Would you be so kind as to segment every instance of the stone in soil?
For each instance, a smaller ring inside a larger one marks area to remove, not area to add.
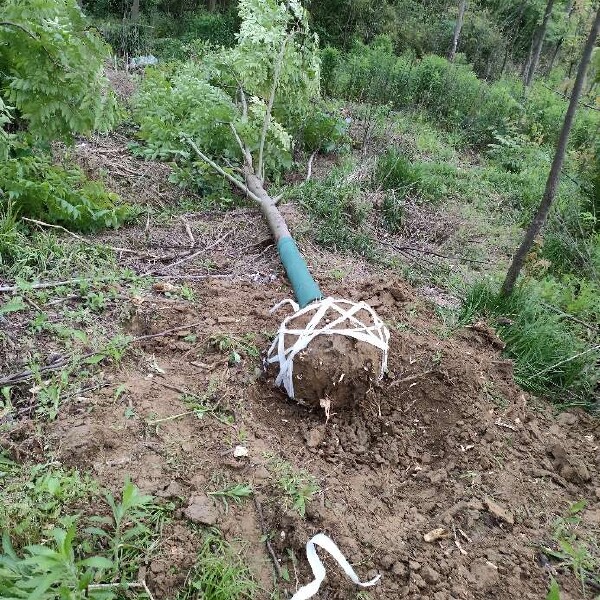
[[[191,497],[188,505],[184,511],[184,515],[191,521],[198,524],[211,526],[216,524],[219,516],[218,512],[211,499],[206,496],[201,496],[197,495]]]

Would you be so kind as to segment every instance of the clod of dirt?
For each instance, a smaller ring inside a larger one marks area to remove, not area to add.
[[[553,459],[553,466],[557,473],[566,480],[575,483],[583,483],[588,482],[591,478],[589,471],[584,463],[580,461],[572,460],[565,448],[560,444],[556,443],[549,448],[548,452]]]
[[[514,515],[509,511],[491,499],[492,498],[487,497],[484,502],[485,506],[490,513],[497,519],[505,522],[510,525],[514,525]]]
[[[219,516],[218,512],[211,499],[206,496],[195,495],[191,497],[188,505],[184,511],[184,515],[191,521],[198,524],[212,526],[216,524]]]
[[[472,565],[470,571],[472,581],[476,588],[483,590],[484,589],[490,588],[498,584],[499,580],[499,576],[498,567],[489,561],[484,559],[478,559]]]
[[[305,350],[297,354],[294,360],[293,382],[296,399],[318,407],[322,401],[329,401],[332,410],[347,406],[351,406],[361,401],[377,380],[381,363],[381,351],[370,344],[341,335],[319,335],[311,341]]]

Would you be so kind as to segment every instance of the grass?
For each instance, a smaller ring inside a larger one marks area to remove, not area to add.
[[[51,464],[22,467],[0,455],[0,530],[4,533],[0,555],[0,598],[36,598],[40,600],[73,599],[85,597],[109,599],[117,596],[112,590],[87,589],[90,584],[102,583],[109,586],[130,583],[136,578],[140,567],[153,557],[157,550],[163,526],[174,507],[170,505],[156,505],[151,496],[144,496],[130,481],[126,481],[119,497],[104,491],[104,503],[100,502],[100,488],[92,478],[75,470],[66,470]],[[101,510],[102,514],[90,514],[90,506]]]
[[[478,283],[470,289],[464,302],[460,319],[464,324],[482,316],[489,318],[501,337],[507,344],[506,352],[514,361],[515,380],[524,388],[538,395],[546,396],[561,404],[585,404],[592,401],[594,384],[598,377],[597,361],[600,354],[599,348],[582,339],[575,328],[558,314],[545,307],[535,282],[521,284],[509,298],[500,295],[491,283]]]
[[[251,600],[256,597],[258,587],[251,574],[240,555],[222,536],[219,530],[213,528],[206,531],[194,566],[188,574],[184,587],[176,596],[176,600],[195,600],[199,598],[206,600]]]
[[[250,497],[253,492],[251,485],[247,484],[237,483],[229,486],[221,490],[212,491],[207,493],[207,495],[217,498],[223,501],[225,507],[225,511],[228,512],[229,504],[230,500],[236,504],[240,504],[245,499]]]
[[[303,469],[296,469],[290,463],[275,456],[268,455],[268,467],[273,473],[278,487],[284,496],[284,502],[288,508],[296,511],[301,517],[305,516],[307,503],[311,501],[315,495],[321,491],[317,481],[313,475]]]

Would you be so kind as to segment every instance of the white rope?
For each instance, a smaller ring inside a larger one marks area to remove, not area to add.
[[[355,303],[353,301],[329,297],[323,300],[314,302],[301,309],[292,300],[286,299],[276,305],[271,312],[288,303],[292,306],[295,312],[283,320],[277,334],[267,354],[266,363],[279,363],[279,372],[275,382],[275,386],[283,386],[290,398],[294,398],[293,375],[293,361],[295,356],[307,347],[312,340],[319,335],[343,335],[372,345],[381,350],[382,354],[381,366],[378,379],[383,377],[387,364],[389,337],[389,330],[369,305],[364,302]],[[314,312],[306,326],[302,329],[290,327],[293,321],[312,312]],[[370,316],[370,324],[365,324],[355,315],[364,309]],[[286,347],[286,336],[292,336],[293,342],[290,347]],[[331,319],[331,310],[337,315]]]
[[[362,583],[359,578],[338,547],[329,537],[321,533],[316,535],[307,542],[306,549],[307,557],[315,579],[310,583],[298,589],[290,600],[307,600],[317,593],[325,577],[326,573],[325,567],[316,552],[315,545],[319,546],[328,552],[340,566],[348,577],[357,585],[363,587],[369,587],[375,585],[379,580],[382,575],[378,575],[368,582]]]

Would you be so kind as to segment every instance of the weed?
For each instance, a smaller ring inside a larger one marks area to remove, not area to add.
[[[241,362],[241,358],[240,353],[255,359],[260,359],[260,351],[256,345],[255,340],[255,335],[251,333],[247,333],[239,337],[224,333],[211,336],[209,340],[210,344],[221,352],[229,354],[228,361],[231,366]]]
[[[90,477],[75,470],[66,470],[50,464],[41,464],[26,468],[22,467],[0,455],[0,480],[3,484],[0,488],[0,531],[9,531],[13,545],[17,548],[39,543],[43,538],[47,530],[57,525],[68,515],[99,494],[99,487]]]
[[[588,504],[584,499],[571,505],[566,514],[556,520],[553,533],[553,546],[542,546],[542,552],[559,562],[557,568],[565,568],[571,570],[577,578],[581,586],[583,597],[587,598],[592,590],[600,588],[600,548],[597,543],[597,539],[593,532],[582,526],[582,518],[581,514]]]
[[[276,477],[277,483],[284,494],[289,507],[298,512],[300,516],[304,517],[306,510],[306,504],[321,490],[314,476],[302,469],[296,469],[288,462],[272,456],[268,456],[269,460],[268,466],[272,470]]]
[[[198,598],[205,600],[250,600],[254,598],[258,588],[242,558],[223,538],[218,529],[210,529],[205,533],[203,541],[194,566],[188,574],[184,587],[177,596],[177,600],[194,600]]]
[[[225,507],[225,511],[228,512],[229,505],[228,501],[232,501],[237,504],[241,503],[243,499],[250,497],[253,492],[251,485],[238,483],[230,486],[224,489],[211,492],[208,492],[208,495],[221,499],[223,502]]]
[[[181,398],[184,403],[198,419],[202,419],[206,415],[211,416],[224,424],[231,425],[233,421],[233,417],[220,406],[219,402],[212,399],[214,395],[209,384],[209,390],[201,396],[193,394],[186,394]]]
[[[420,181],[421,175],[418,166],[416,166],[403,155],[397,148],[393,147],[388,149],[378,157],[375,170],[373,174],[373,183],[380,188],[386,190],[394,189],[400,191],[404,195],[411,189],[417,187]]]

